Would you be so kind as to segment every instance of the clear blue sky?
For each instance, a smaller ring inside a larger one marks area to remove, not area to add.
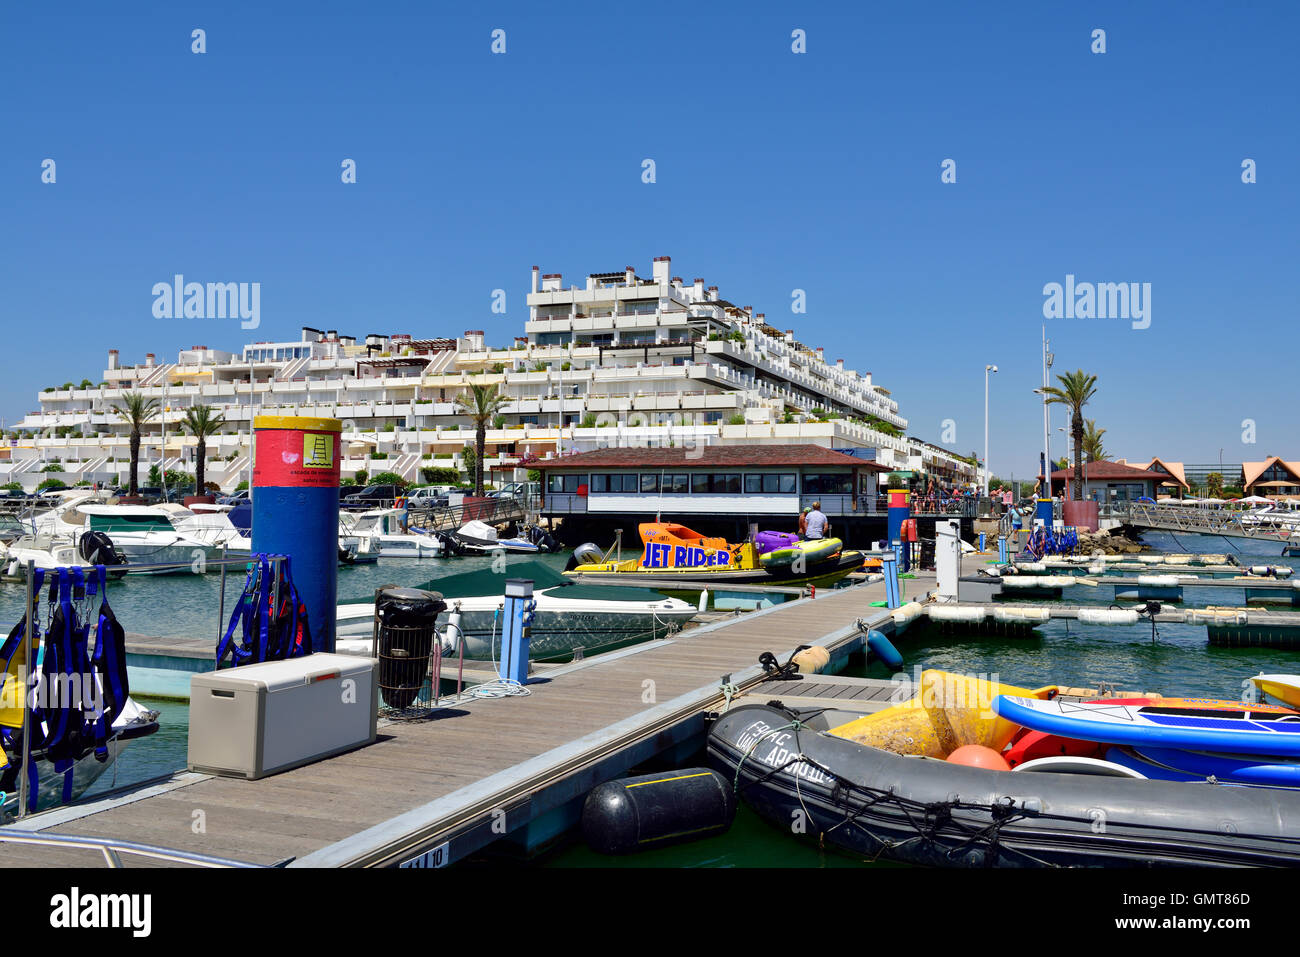
[[[994,361],[991,464],[998,474],[1034,472],[1043,429],[1037,396],[1044,284],[1066,280],[1152,283],[1151,328],[1115,319],[1052,319],[1056,371],[1082,367],[1100,377],[1091,410],[1113,455],[1202,462],[1300,456],[1294,399],[1300,355],[1296,269],[1300,223],[1299,10],[1295,4],[1032,3],[547,5],[504,3],[466,13],[460,4],[247,3],[5,4],[0,12],[0,207],[5,358],[0,407],[8,423],[35,406],[42,386],[100,376],[111,346],[129,363],[200,343],[234,350],[245,340],[295,338],[300,326],[450,336],[481,326],[497,344],[521,334],[531,264],[570,280],[671,254],[674,274],[705,279],[894,391],[914,433],[938,442],[944,418],[957,421],[956,451],[983,450],[983,364]],[[232,320],[154,319],[151,286],[177,273],[195,281],[260,281],[262,328],[246,333]],[[808,314],[789,314],[794,288],[807,290]],[[342,159],[357,160],[358,184],[340,183]],[[506,315],[491,313],[492,289],[508,290]],[[206,30],[207,53],[190,53],[192,29]],[[1242,159],[1256,160],[1258,183],[1241,183]],[[940,183],[941,161],[957,161],[957,183]],[[506,30],[506,54],[490,53],[492,29]],[[807,30],[807,54],[791,53],[793,29]],[[1244,418],[1256,420],[1258,444],[1241,443]],[[642,159],[656,160],[657,183],[641,183]],[[40,182],[44,158],[57,161],[56,184]],[[1106,54],[1090,52],[1094,28],[1106,30]]]

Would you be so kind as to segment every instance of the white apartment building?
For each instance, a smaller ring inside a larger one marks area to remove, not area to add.
[[[54,463],[64,481],[124,482],[129,458],[129,429],[112,408],[129,391],[156,398],[162,413],[150,424],[142,441],[141,480],[151,464],[193,472],[195,440],[179,427],[187,409],[201,403],[220,410],[227,424],[207,441],[207,477],[228,489],[249,476],[250,420],[260,414],[331,416],[344,420],[342,473],[393,471],[415,482],[422,467],[463,467],[463,449],[474,442],[473,423],[454,403],[471,384],[495,384],[507,400],[487,434],[485,463],[499,479],[523,478],[530,459],[607,447],[809,444],[844,450],[900,471],[940,468],[973,477],[974,467],[934,446],[907,437],[897,401],[868,374],[854,371],[768,323],[764,315],[721,298],[717,287],[672,276],[670,257],[658,257],[647,280],[633,271],[589,274],[582,286],[564,287],[561,276],[533,270],[524,335],[491,347],[480,329],[456,338],[418,338],[402,334],[347,335],[305,327],[297,341],[248,343],[238,353],[194,345],[168,364],[149,353],[142,364],[123,365],[111,349],[101,384],[89,388],[47,389],[38,396],[41,406],[15,425],[20,437],[0,450],[0,483],[15,481],[34,488]]]

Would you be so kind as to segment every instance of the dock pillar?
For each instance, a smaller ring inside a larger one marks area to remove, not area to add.
[[[533,595],[534,582],[526,579],[507,579],[505,586],[505,607],[503,613],[503,641],[499,675],[502,679],[523,684],[528,680],[530,633],[536,605]]]
[[[901,571],[906,572],[910,570],[909,546],[903,533],[903,524],[910,516],[909,491],[905,489],[890,489],[887,514],[887,539],[895,547],[901,566]]]
[[[881,555],[882,567],[886,589],[886,603],[888,608],[895,609],[901,606],[900,582],[898,571],[898,560],[895,552],[887,551]]]
[[[1053,529],[1054,518],[1053,499],[1049,498],[1038,498],[1036,501],[1035,520],[1041,522],[1045,530],[1049,532]]]
[[[1007,564],[1009,561],[1009,547],[1005,536],[998,536],[998,559],[1001,564]]]
[[[331,418],[265,415],[254,418],[255,439],[252,490],[252,552],[289,556],[292,577],[308,615],[314,651],[334,653],[337,607],[337,575],[339,538],[340,420]]]

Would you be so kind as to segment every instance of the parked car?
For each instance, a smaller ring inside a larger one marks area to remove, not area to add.
[[[405,497],[407,507],[413,509],[422,509],[444,507],[448,504],[448,493],[442,489],[446,487],[430,486],[406,490]]]
[[[251,502],[251,497],[248,489],[243,489],[227,495],[219,496],[217,502],[221,505],[229,505],[233,506]]]
[[[340,506],[348,508],[375,508],[392,504],[402,493],[401,487],[393,484],[384,484],[380,485],[371,485],[357,491],[350,492],[340,498]]]

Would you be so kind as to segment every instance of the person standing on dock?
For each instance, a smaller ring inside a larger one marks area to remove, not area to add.
[[[806,516],[806,525],[805,538],[809,540],[818,540],[823,538],[829,530],[830,525],[827,517],[820,509],[820,501],[813,502],[812,509]]]
[[[807,519],[808,515],[812,510],[812,506],[806,506],[799,515],[798,522],[798,528],[797,532],[800,539],[807,538]]]

